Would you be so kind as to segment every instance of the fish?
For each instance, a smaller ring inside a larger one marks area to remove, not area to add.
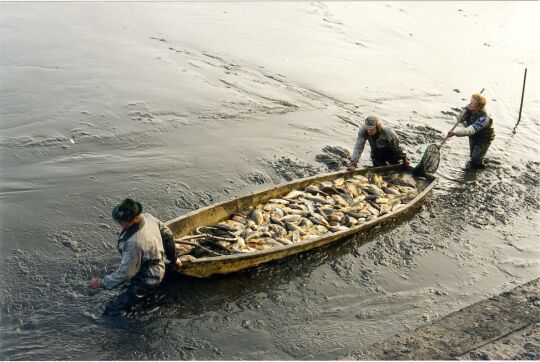
[[[321,186],[326,187],[332,187],[334,186],[333,182],[329,181],[324,181],[320,182]]]
[[[312,213],[316,210],[315,209],[313,202],[309,200],[303,198],[299,198],[299,201],[303,203],[307,208],[310,213]]]
[[[344,185],[344,188],[348,194],[349,194],[354,198],[358,197],[359,195],[358,190],[354,184],[349,182]]]
[[[281,218],[280,221],[284,223],[287,222],[295,222],[301,219],[302,217],[301,215],[291,214],[289,215],[287,215]]]
[[[287,231],[284,227],[277,225],[273,225],[274,227],[272,230],[272,236],[275,237],[283,237],[287,235]]]
[[[328,229],[333,232],[338,232],[345,231],[349,230],[349,228],[345,226],[339,225],[335,226],[329,226]]]
[[[328,204],[329,202],[321,197],[315,196],[305,196],[305,200],[306,199],[313,202],[321,204]]]
[[[308,210],[306,206],[300,204],[292,203],[288,205],[289,208],[298,210],[302,210],[306,211]]]
[[[339,178],[335,180],[334,180],[333,184],[335,185],[333,186],[342,186],[344,183],[345,179],[343,178]]]
[[[291,202],[288,201],[283,199],[270,199],[269,202],[278,204],[287,205]]]
[[[263,215],[261,210],[257,208],[254,208],[250,213],[248,217],[252,220],[258,225],[261,225],[264,221]]]
[[[346,226],[351,227],[357,224],[357,219],[346,214],[345,215],[343,220]]]
[[[272,211],[281,206],[280,204],[276,203],[267,203],[261,208],[265,211]]]
[[[248,240],[246,240],[247,242],[247,244],[257,245],[258,244],[260,245],[264,244],[264,239],[263,239],[259,237],[257,238],[252,238]]]
[[[276,218],[272,216],[270,218],[270,222],[274,224],[279,225],[279,226],[284,227],[284,223],[280,220],[279,220]]]
[[[300,226],[309,228],[313,226],[313,222],[307,218],[305,217],[303,217],[300,222],[299,224]]]
[[[348,207],[350,204],[346,201],[345,200],[342,196],[338,195],[333,195],[332,197],[336,202],[337,203],[345,207]]]
[[[308,234],[298,226],[295,224],[288,222],[286,222],[285,225],[286,229],[291,232],[298,232],[301,236]]]
[[[288,209],[284,210],[288,213],[286,214],[292,214],[304,216],[308,214],[309,212],[306,210],[301,210],[288,208]]]
[[[305,191],[308,193],[315,195],[319,193],[321,191],[319,187],[315,185],[310,185],[306,187]],[[306,196],[308,195],[304,195],[304,197]]]
[[[284,196],[284,199],[294,199],[298,197],[303,195],[304,193],[304,192],[297,190],[293,190],[288,193],[288,194]]]
[[[361,175],[356,175],[354,176],[353,177],[353,178],[360,181],[366,183],[370,181],[365,176]]]
[[[224,222],[221,222],[217,224],[216,223],[215,227],[226,231],[233,232],[233,233],[238,231],[238,228],[235,227]]]
[[[293,242],[285,238],[276,238],[273,240],[275,240],[283,245],[292,245],[293,243]]]
[[[255,231],[251,233],[246,235],[243,237],[246,243],[249,243],[253,241],[251,240],[257,240],[261,238],[262,234],[261,232],[257,232]]]
[[[335,212],[329,216],[329,221],[333,222],[338,223],[342,220],[344,215],[343,213]]]
[[[273,247],[279,247],[283,246],[283,244],[279,242],[272,238],[265,238],[264,241],[265,245],[267,245]]]
[[[365,200],[366,196],[367,195],[360,195],[356,197],[353,200],[353,204],[357,204]]]
[[[366,218],[369,214],[370,213],[357,212],[346,211],[345,214],[352,217],[357,218],[355,219]]]
[[[235,221],[239,222],[245,225],[247,224],[246,216],[245,218],[244,216],[239,214],[234,214],[231,219]]]
[[[196,260],[196,258],[194,256],[190,255],[182,255],[177,259],[180,263],[189,262]]]
[[[379,211],[370,204],[368,204],[367,207],[367,211],[374,216],[378,216],[379,215]]]
[[[213,245],[231,253],[243,253],[269,249],[303,241],[313,240],[329,233],[345,231],[383,215],[399,210],[418,195],[414,178],[399,174],[385,176],[370,172],[368,176],[358,175],[348,178],[339,178],[332,181],[314,182],[302,190],[291,190],[283,197],[273,198],[262,204],[250,209],[247,216],[239,212],[233,213],[228,219],[210,226],[200,227],[193,231],[210,237],[205,238],[195,238],[193,242],[209,246]],[[177,246],[180,255],[190,255],[192,247]]]
[[[394,185],[404,186],[414,188],[416,188],[416,181],[411,173],[407,172],[401,172],[403,173],[392,174],[390,175],[389,182]]]
[[[176,248],[178,255],[182,256],[183,255],[189,254],[193,249],[194,247],[190,245],[184,244],[180,244],[182,245],[176,245]]]
[[[381,189],[387,194],[394,195],[400,195],[400,193],[396,188],[392,187],[385,187]]]
[[[325,226],[329,226],[329,223],[322,215],[315,213],[310,214],[312,215],[309,219],[316,224],[322,225]]]

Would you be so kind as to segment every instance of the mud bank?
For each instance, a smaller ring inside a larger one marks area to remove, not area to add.
[[[538,324],[540,320],[540,277],[511,290],[464,308],[447,316],[412,330],[405,331],[369,347],[361,352],[348,355],[345,359],[408,360],[447,359],[538,359],[539,346]]]

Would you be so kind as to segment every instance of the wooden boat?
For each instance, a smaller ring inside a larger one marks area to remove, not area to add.
[[[179,273],[198,278],[204,278],[236,272],[326,245],[356,233],[368,230],[379,224],[399,218],[414,209],[436,185],[438,178],[431,175],[427,175],[421,178],[416,178],[418,195],[403,207],[393,212],[378,217],[370,221],[343,231],[333,233],[314,239],[255,252],[220,256],[205,257],[185,262]],[[324,181],[333,180],[340,177],[348,177],[359,174],[365,176],[368,172],[383,174],[394,171],[404,170],[402,165],[385,166],[360,169],[353,172],[341,171],[301,179],[275,186],[264,190],[199,209],[169,221],[166,223],[177,238],[187,235],[195,228],[214,224],[228,218],[232,213],[242,211],[272,199],[282,196],[295,189],[303,189],[314,181]],[[409,166],[408,171],[413,170]]]

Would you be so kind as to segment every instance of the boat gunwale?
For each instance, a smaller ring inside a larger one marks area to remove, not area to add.
[[[403,207],[395,211],[376,218],[370,221],[346,230],[336,232],[326,235],[288,245],[279,246],[274,248],[247,253],[200,258],[184,262],[185,269],[178,271],[182,274],[196,276],[189,274],[189,269],[196,266],[200,268],[202,264],[209,264],[218,262],[239,261],[261,258],[266,256],[285,251],[290,251],[308,244],[314,244],[330,238],[337,240],[356,233],[364,229],[368,229],[378,224],[407,212],[425,197],[436,185],[438,178],[428,174],[426,177],[429,183],[418,195]],[[337,176],[358,175],[371,171],[375,173],[379,173],[401,169],[402,165],[389,165],[391,166],[374,167],[370,167],[355,171],[356,172],[340,171],[312,176],[277,185],[248,194],[239,196],[195,210],[165,223],[169,225],[188,218],[199,213],[227,204],[241,198],[267,193],[275,189],[314,180]]]

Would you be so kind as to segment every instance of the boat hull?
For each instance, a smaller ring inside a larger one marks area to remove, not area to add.
[[[289,245],[256,252],[213,257],[201,258],[183,263],[183,268],[177,272],[185,275],[200,278],[229,274],[257,266],[271,261],[285,258],[292,255],[324,246],[357,233],[368,230],[377,225],[400,218],[415,209],[436,184],[438,178],[428,175],[426,187],[419,191],[418,195],[405,206],[400,209],[369,221],[345,231],[337,232],[314,239]],[[197,210],[167,222],[167,226],[171,229],[176,237],[181,237],[190,233],[194,228],[204,225],[212,225],[226,218],[232,213],[242,211],[271,199],[280,197],[295,189],[302,189],[313,182],[331,180],[340,177],[360,174],[364,175],[368,172],[377,173],[384,173],[403,169],[402,165],[394,165],[380,167],[368,168],[351,172],[341,171],[297,180],[244,196],[220,203]]]

